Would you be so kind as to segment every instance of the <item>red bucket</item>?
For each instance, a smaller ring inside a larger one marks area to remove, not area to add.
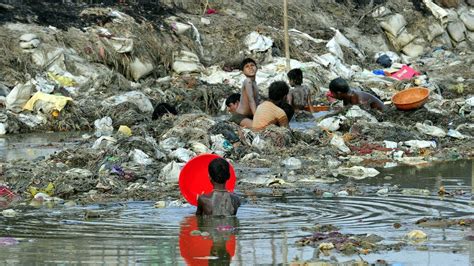
[[[211,161],[217,158],[221,158],[220,156],[213,154],[201,154],[187,162],[180,172],[179,179],[179,185],[181,193],[187,201],[191,204],[195,206],[197,205],[197,199],[200,195],[212,192],[213,186],[210,180],[208,170],[208,166]],[[229,162],[230,177],[226,184],[226,188],[229,192],[233,192],[236,182],[236,178],[233,166]]]

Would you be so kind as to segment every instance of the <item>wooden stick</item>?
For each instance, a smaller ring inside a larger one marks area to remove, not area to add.
[[[286,66],[286,70],[289,71],[290,69],[290,57],[289,44],[288,25],[288,2],[287,0],[283,0],[284,12],[284,40],[285,48]]]

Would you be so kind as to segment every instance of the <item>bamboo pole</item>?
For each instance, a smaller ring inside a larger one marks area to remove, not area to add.
[[[284,40],[285,48],[286,66],[286,70],[289,71],[290,69],[290,58],[289,45],[288,26],[288,2],[287,0],[283,0],[284,12]]]

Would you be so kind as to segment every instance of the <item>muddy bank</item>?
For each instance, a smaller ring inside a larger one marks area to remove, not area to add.
[[[220,120],[222,102],[226,96],[240,89],[242,75],[236,68],[243,57],[255,57],[259,67],[257,78],[262,99],[266,98],[268,83],[286,78],[281,13],[281,9],[270,1],[245,1],[233,4],[217,1],[206,7],[189,2],[169,1],[117,5],[107,1],[100,4],[69,3],[60,5],[44,1],[10,3],[1,6],[2,17],[0,66],[2,95],[0,99],[0,120],[2,135],[28,132],[85,130],[89,132],[77,147],[62,150],[48,158],[34,162],[22,161],[1,163],[0,179],[17,195],[28,200],[36,196],[30,188],[45,192],[51,183],[47,195],[64,199],[78,199],[86,202],[119,199],[153,199],[178,198],[177,177],[181,166],[197,154],[212,152],[226,157],[236,164],[254,168],[270,168],[270,172],[255,182],[241,182],[242,189],[269,186],[304,186],[304,182],[329,182],[339,176],[363,179],[378,176],[375,168],[396,165],[425,165],[432,161],[473,158],[473,92],[471,6],[464,2],[445,11],[450,13],[450,22],[464,25],[462,33],[456,32],[425,7],[416,7],[411,0],[342,3],[327,1],[317,6],[314,1],[290,1],[289,12],[301,17],[290,16],[291,67],[303,68],[306,82],[311,86],[315,103],[330,104],[324,95],[331,79],[341,75],[350,81],[350,85],[377,95],[389,106],[385,113],[358,107],[343,108],[339,103],[333,104],[330,113],[316,119],[306,113],[306,120],[315,124],[300,131],[271,127],[259,134]],[[429,99],[423,107],[412,111],[400,111],[389,101],[395,93],[412,86],[423,86],[430,90]],[[418,74],[401,80],[372,73],[384,67],[376,63],[377,52],[391,54],[394,62],[411,66]],[[176,107],[179,115],[152,120],[153,107],[164,101]],[[131,135],[117,132],[120,126],[129,127]]]

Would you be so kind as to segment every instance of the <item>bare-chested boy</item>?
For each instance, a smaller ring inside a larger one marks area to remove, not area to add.
[[[243,127],[252,128],[252,120],[258,104],[258,89],[255,78],[256,78],[257,68],[256,63],[252,58],[247,58],[243,60],[241,65],[241,69],[246,78],[243,83],[242,87],[241,92],[240,102],[238,107],[235,112],[229,120]]]
[[[226,190],[225,186],[230,177],[230,169],[229,164],[224,158],[217,158],[212,160],[208,167],[209,176],[214,189],[211,193],[205,194],[198,197],[198,203],[196,215],[223,216],[229,216],[236,215],[238,209],[240,205],[240,200],[238,196]]]
[[[344,105],[364,105],[371,108],[376,109],[383,111],[385,110],[385,106],[383,102],[379,99],[373,95],[366,92],[351,89],[345,79],[339,77],[331,81],[329,85],[329,89],[332,93],[333,97],[339,100],[342,100]]]

